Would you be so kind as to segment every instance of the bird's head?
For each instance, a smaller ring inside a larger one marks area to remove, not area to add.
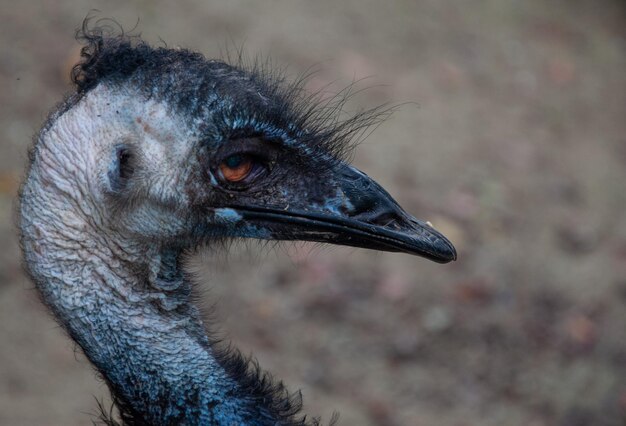
[[[49,131],[82,133],[65,155],[70,163],[76,163],[77,175],[86,175],[91,194],[100,225],[113,229],[144,242],[187,245],[222,237],[315,241],[414,254],[442,263],[454,260],[456,255],[453,245],[430,225],[407,214],[379,184],[344,160],[342,155],[351,137],[381,117],[375,110],[341,121],[334,118],[340,98],[321,105],[304,94],[301,84],[285,84],[281,77],[256,67],[248,68],[207,60],[200,55],[185,50],[157,48],[124,37],[106,38],[96,34],[87,34],[83,60],[74,70],[77,93],[53,120],[63,125],[50,127]]]

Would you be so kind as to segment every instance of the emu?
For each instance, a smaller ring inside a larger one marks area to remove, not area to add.
[[[194,288],[183,267],[186,255],[201,246],[214,245],[225,239],[302,240],[408,253],[446,264],[457,257],[453,245],[430,225],[407,214],[379,184],[349,164],[344,155],[355,137],[385,114],[376,108],[347,119],[336,118],[345,98],[335,98],[326,102],[304,92],[302,80],[288,85],[282,75],[261,66],[230,65],[184,49],[153,48],[137,37],[107,34],[99,29],[83,29],[81,59],[72,72],[75,89],[51,114],[37,136],[29,158],[29,168],[20,192],[19,224],[25,266],[44,303],[106,381],[123,425],[317,425],[319,420],[300,415],[301,399],[236,351],[223,348],[210,333],[194,300]]]

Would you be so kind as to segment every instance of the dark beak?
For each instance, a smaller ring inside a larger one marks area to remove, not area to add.
[[[283,208],[274,208],[266,206],[231,206],[247,223],[251,223],[268,231],[272,239],[313,241],[388,251],[401,252],[421,256],[439,263],[446,263],[456,259],[456,250],[450,241],[430,225],[407,214],[383,188],[365,174],[350,166],[344,165],[338,174],[334,195],[322,199],[317,203],[302,204],[296,201]]]

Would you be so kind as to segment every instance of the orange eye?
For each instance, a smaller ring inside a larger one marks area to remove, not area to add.
[[[219,167],[222,175],[228,182],[239,182],[246,178],[250,173],[253,167],[254,162],[249,155],[236,154],[228,157],[221,163]]]

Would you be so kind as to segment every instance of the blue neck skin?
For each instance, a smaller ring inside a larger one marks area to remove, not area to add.
[[[269,395],[260,395],[249,382],[243,383],[223,366],[205,331],[197,308],[189,301],[192,286],[179,272],[175,256],[164,262],[158,275],[147,283],[135,278],[125,277],[126,282],[117,288],[129,289],[125,295],[114,291],[91,294],[84,300],[89,302],[71,312],[63,311],[62,302],[54,308],[67,329],[107,381],[123,417],[151,425],[264,425],[291,424],[290,420],[277,420],[275,411],[268,407]],[[105,284],[94,288],[111,287]]]

